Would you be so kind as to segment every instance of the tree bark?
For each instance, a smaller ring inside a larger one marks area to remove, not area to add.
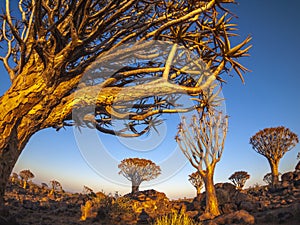
[[[202,187],[196,187],[196,191],[197,197],[201,195],[201,191]]]
[[[42,124],[54,106],[58,104],[59,100],[55,95],[48,96],[53,87],[47,87],[45,80],[43,78],[44,73],[52,75],[57,72],[52,70],[47,71],[43,70],[35,60],[36,67],[26,68],[23,71],[13,82],[10,88],[0,99],[0,181],[0,215],[5,213],[7,211],[4,206],[4,199],[5,189],[11,173],[18,158],[31,136],[38,131],[46,127]]]
[[[278,172],[279,161],[277,160],[269,160],[270,165],[272,174],[272,186],[276,188],[277,186],[278,188],[279,180],[279,170]]]
[[[138,192],[139,190],[139,185],[132,185],[132,194]]]
[[[204,180],[206,192],[206,207],[205,212],[210,214],[210,215],[215,217],[216,216],[220,215],[219,207],[215,189],[213,179],[213,172],[210,172],[208,169],[207,172],[205,179],[204,177]]]

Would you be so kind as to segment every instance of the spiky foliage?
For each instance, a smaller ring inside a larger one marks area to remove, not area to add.
[[[21,179],[23,182],[23,188],[26,189],[28,180],[33,179],[35,177],[33,173],[28,169],[27,170],[23,170],[19,172],[19,175]]]
[[[215,80],[224,81],[224,74],[235,71],[243,81],[242,73],[248,70],[238,62],[239,58],[248,55],[250,37],[240,41],[236,39],[232,41],[233,37],[237,36],[236,25],[232,23],[230,11],[224,8],[226,3],[234,3],[234,0],[203,0],[198,1],[190,0],[170,1],[118,0],[114,1],[92,0],[20,0],[18,6],[16,1],[5,0],[5,9],[0,18],[0,58],[12,83],[10,88],[0,99],[0,175],[0,208],[4,205],[3,199],[5,187],[15,163],[31,136],[40,130],[51,127],[58,130],[66,126],[93,127],[104,133],[128,137],[134,137],[144,134],[160,123],[159,116],[163,113],[186,112],[196,107],[181,107],[177,100],[183,93],[201,99],[206,95],[205,88]],[[164,57],[149,54],[149,50],[158,50],[153,41],[168,42],[171,47],[163,49]],[[127,55],[133,54],[136,60],[130,66],[122,64]],[[124,128],[117,128],[112,120],[124,120]],[[90,64],[97,66],[100,60],[104,66],[101,74],[97,73],[97,69]],[[133,47],[138,54],[134,54],[122,47],[123,44]],[[116,64],[120,65],[119,70],[109,74],[110,69]],[[182,54],[183,48],[188,49],[190,53],[182,55],[181,61],[176,59]],[[199,101],[197,108],[206,108],[206,104]],[[73,109],[81,111],[72,117]]]
[[[201,194],[201,190],[203,186],[203,180],[199,172],[197,171],[189,175],[189,180],[191,184],[195,187],[197,192],[197,196]]]
[[[127,179],[132,182],[132,193],[136,193],[139,189],[140,184],[144,181],[149,181],[156,178],[157,176],[161,174],[161,170],[160,167],[150,160],[146,159],[134,158],[129,158],[122,160],[118,167],[120,169],[119,174],[121,174]]]
[[[216,164],[220,161],[224,147],[228,126],[228,117],[224,116],[222,112],[217,112],[212,110],[198,116],[194,115],[191,121],[187,122],[184,117],[179,125],[177,135],[175,138],[181,150],[190,162],[192,166],[198,170],[205,184],[206,196],[206,212],[216,216],[220,214],[218,207],[218,203],[213,182],[213,177]]]
[[[271,168],[272,176],[272,185],[277,186],[279,180],[278,177],[279,173],[278,168],[280,160],[286,152],[290,151],[299,141],[297,134],[293,133],[290,129],[282,126],[276,127],[266,128],[258,132],[250,138],[250,143],[255,151],[260,154],[267,158]]]
[[[227,179],[231,180],[238,190],[242,190],[242,189],[244,186],[246,182],[250,177],[250,175],[245,171],[238,171],[234,173]]]

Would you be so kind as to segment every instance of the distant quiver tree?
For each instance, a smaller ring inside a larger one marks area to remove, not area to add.
[[[132,182],[132,193],[139,191],[139,187],[142,182],[145,181],[149,181],[156,178],[157,176],[161,174],[161,170],[160,167],[150,160],[146,159],[134,158],[129,158],[122,160],[118,167],[120,169],[119,174],[121,174],[127,179]]]
[[[203,180],[199,172],[200,171],[197,171],[189,175],[189,179],[188,179],[190,182],[196,189],[197,196],[199,196],[201,194],[201,190],[203,186]]]
[[[33,173],[28,169],[27,170],[23,170],[19,172],[19,175],[23,183],[23,188],[26,189],[28,180],[33,179],[35,177]]]
[[[236,189],[241,190],[242,190],[246,182],[250,177],[250,175],[245,171],[238,171],[234,173],[227,179],[231,180],[236,187]]]
[[[296,134],[289,130],[291,129],[281,126],[277,127],[266,128],[258,132],[250,138],[250,143],[255,151],[260,154],[267,158],[271,168],[272,178],[272,185],[277,187],[279,180],[279,173],[278,168],[280,160],[284,155],[287,152],[294,148],[299,141],[297,134]]]

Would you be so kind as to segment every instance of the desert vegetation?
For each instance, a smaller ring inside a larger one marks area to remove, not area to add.
[[[5,8],[0,16],[0,58],[12,84],[0,99],[0,224],[10,225],[45,224],[112,224],[116,225],[143,224],[155,225],[176,224],[271,224],[293,223],[300,220],[300,161],[294,171],[286,172],[279,178],[279,163],[284,154],[294,148],[299,141],[297,135],[284,126],[262,129],[250,138],[250,144],[255,151],[267,158],[272,171],[262,178],[268,185],[245,188],[245,183],[251,176],[245,171],[236,171],[228,178],[232,183],[214,183],[215,168],[221,159],[228,130],[229,116],[219,110],[223,100],[219,95],[226,80],[226,74],[238,76],[244,83],[243,73],[249,71],[238,60],[249,55],[251,36],[236,40],[240,34],[232,20],[234,16],[226,6],[235,0],[213,0],[149,1],[137,0],[113,1],[91,0],[20,0],[17,8],[12,10],[12,1],[5,0]],[[29,169],[13,173],[15,164],[27,143],[36,132],[48,128],[58,131],[66,127],[95,129],[103,133],[128,138],[133,138],[148,134],[153,129],[159,133],[158,126],[163,122],[162,115],[171,113],[194,113],[190,120],[182,116],[175,138],[181,151],[196,171],[186,177],[196,189],[195,197],[190,199],[170,200],[165,193],[154,190],[139,190],[141,183],[157,178],[164,171],[151,159],[131,158],[123,159],[118,166],[120,174],[131,182],[131,192],[123,195],[97,192],[84,184],[82,193],[71,193],[64,191],[61,183],[55,179],[37,186],[32,180],[36,176]],[[184,96],[194,102],[193,106],[186,106],[179,101]],[[106,71],[117,63],[120,68],[112,74]],[[128,66],[126,59],[135,60]],[[122,122],[122,128],[117,126],[118,122]]]
[[[104,133],[126,137],[136,137],[144,134],[161,122],[159,116],[165,113],[188,112],[196,108],[202,110],[209,106],[207,89],[213,82],[222,83],[231,67],[244,82],[242,73],[248,70],[238,62],[238,59],[248,55],[250,37],[232,42],[231,38],[236,35],[235,24],[231,23],[231,16],[224,7],[235,0],[187,1],[176,2],[160,1],[135,1],[61,0],[54,1],[38,0],[21,0],[16,8],[12,12],[11,0],[6,0],[5,8],[0,18],[0,30],[1,60],[11,81],[11,86],[0,98],[0,186],[0,208],[5,208],[3,199],[6,184],[19,156],[32,135],[45,128],[53,128],[57,131],[66,126],[87,127],[95,128]],[[123,56],[121,45],[134,47],[137,59],[142,62],[131,65],[122,65],[119,71],[114,75],[94,73],[92,63],[121,61],[116,56]],[[181,58],[190,61],[171,67],[176,52],[186,48],[193,53]],[[198,99],[194,107],[185,107],[175,103],[183,94]],[[145,60],[145,48],[153,50],[155,45],[166,57],[156,57]],[[123,128],[117,129],[112,120],[123,120],[127,118]],[[172,47],[167,50],[158,46],[163,42]],[[210,73],[201,73],[204,68]],[[83,76],[88,73],[95,76]]]

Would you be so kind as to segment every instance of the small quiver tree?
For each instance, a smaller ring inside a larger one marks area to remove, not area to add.
[[[268,173],[264,175],[263,180],[263,181],[269,185],[272,185],[272,173]],[[281,176],[281,173],[277,174],[280,176]]]
[[[90,199],[95,198],[93,197],[97,197],[97,196],[93,190],[87,186],[84,185],[83,188],[83,194],[84,194]]]
[[[55,180],[51,180],[53,181],[50,181],[51,191],[50,190],[50,195],[56,194],[55,193],[56,191],[60,191],[63,192],[62,185],[60,184],[61,183]]]
[[[263,180],[263,181],[269,185],[272,185],[272,173],[268,173],[264,175]]]
[[[197,171],[189,175],[189,179],[190,183],[196,188],[197,197],[198,196],[201,194],[201,190],[203,186],[203,180],[199,172]]]
[[[214,185],[213,178],[216,164],[220,161],[224,147],[228,126],[228,117],[219,112],[211,110],[198,116],[194,115],[189,124],[183,116],[182,121],[179,125],[177,135],[175,138],[181,150],[190,162],[192,166],[198,170],[205,184],[206,196],[206,207],[205,211],[207,215],[212,217],[220,215],[217,198]]]
[[[157,176],[161,174],[161,170],[160,167],[150,160],[137,158],[128,158],[123,160],[122,160],[118,167],[120,169],[119,174],[121,174],[127,179],[132,182],[132,193],[139,191],[139,187],[142,182],[145,181],[149,181],[156,178]]]
[[[27,185],[27,183],[29,180],[34,178],[35,177],[33,173],[29,170],[23,170],[19,172],[19,175],[21,179],[23,184],[23,188],[26,189]]]
[[[238,171],[236,172],[229,177],[228,179],[232,181],[232,182],[236,187],[237,190],[242,190],[244,186],[246,181],[250,178],[250,176],[247,172],[243,171]]]
[[[298,136],[287,128],[282,126],[276,127],[266,128],[258,132],[250,138],[250,143],[255,151],[260,154],[267,158],[271,168],[272,178],[272,184],[274,188],[278,185],[279,179],[278,180],[279,173],[278,168],[280,159],[283,157],[286,152],[291,150],[299,141]]]

